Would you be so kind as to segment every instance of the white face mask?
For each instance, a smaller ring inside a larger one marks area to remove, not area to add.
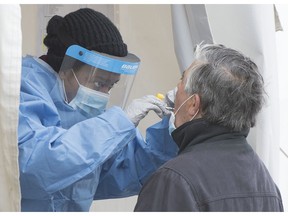
[[[75,109],[79,109],[82,114],[89,118],[94,117],[105,112],[106,107],[109,100],[109,94],[108,94],[93,90],[84,86],[80,84],[76,76],[73,71],[72,71],[76,80],[78,83],[79,87],[75,97],[72,100],[69,104],[71,106]]]
[[[174,123],[175,121],[175,116],[174,112],[171,112],[171,115],[169,121],[169,130],[168,128],[169,132],[170,136],[172,133],[176,128]]]
[[[194,94],[192,95],[185,100],[176,111],[175,114],[172,112],[169,120],[169,134],[171,135],[174,130],[176,129],[175,122],[176,115],[179,111],[182,106],[191,98],[196,95],[194,95]],[[192,121],[198,113],[199,112],[199,108],[196,113],[195,112],[194,116],[189,120]]]
[[[73,99],[69,104],[71,106],[75,109],[80,109],[81,112],[87,117],[94,117],[105,112],[106,107],[109,100],[109,94],[107,94],[100,92],[95,91],[82,85],[80,85],[76,95]]]

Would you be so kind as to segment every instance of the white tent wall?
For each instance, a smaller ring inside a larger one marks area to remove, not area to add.
[[[280,122],[280,149],[281,153],[280,154],[279,179],[279,183],[280,189],[282,193],[282,198],[284,202],[284,210],[288,212],[288,174],[287,170],[288,164],[288,149],[287,136],[288,126],[287,122],[288,116],[287,108],[288,104],[288,86],[287,84],[288,80],[287,65],[288,35],[288,4],[284,5],[282,4],[280,5],[274,5],[276,6],[279,17],[281,23],[282,31],[277,31],[276,35],[277,47],[277,59],[279,85],[279,98],[280,104],[279,108]]]
[[[180,70],[182,74],[191,64],[194,59],[194,49],[198,43],[213,43],[213,41],[206,11],[204,4],[185,5],[181,4],[171,5],[173,35],[174,43],[174,48]]]
[[[19,182],[18,159],[17,131],[18,125],[19,94],[20,90],[21,58],[21,11],[19,5],[0,5],[0,27],[1,31],[0,40],[0,101],[0,135],[1,139],[0,143],[1,147],[0,156],[0,188],[1,194],[0,207],[0,211],[20,211],[20,187]]]

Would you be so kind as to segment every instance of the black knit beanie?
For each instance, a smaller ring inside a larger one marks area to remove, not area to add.
[[[123,57],[128,54],[127,45],[123,41],[120,33],[116,26],[104,15],[101,13],[88,8],[83,8],[73,12],[72,12],[63,17],[56,15],[49,20],[47,27],[47,35],[44,39],[44,44],[48,47],[47,58],[47,63],[58,73],[65,54],[68,47],[73,44],[79,45],[89,50],[92,50],[116,56]]]

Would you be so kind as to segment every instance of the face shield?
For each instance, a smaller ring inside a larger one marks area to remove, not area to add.
[[[85,106],[92,103],[97,105],[102,100],[106,100],[105,109],[115,105],[124,108],[131,88],[141,60],[136,56],[132,54],[128,54],[127,56],[123,57],[112,56],[107,54],[91,51],[77,45],[72,45],[67,50],[60,69],[59,75],[63,82],[66,103],[67,103],[75,108],[80,106],[79,103],[85,104]],[[74,105],[76,99],[78,101],[75,107]],[[101,108],[103,111],[103,106]]]

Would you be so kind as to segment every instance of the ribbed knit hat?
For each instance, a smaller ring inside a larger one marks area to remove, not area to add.
[[[56,15],[49,20],[47,27],[47,35],[44,40],[44,44],[48,47],[47,58],[48,64],[58,73],[66,51],[69,46],[73,44],[79,45],[89,50],[92,50],[116,56],[123,57],[128,54],[127,45],[123,42],[121,34],[115,25],[103,14],[92,9],[87,8],[83,8],[73,12],[72,12],[63,17]]]

